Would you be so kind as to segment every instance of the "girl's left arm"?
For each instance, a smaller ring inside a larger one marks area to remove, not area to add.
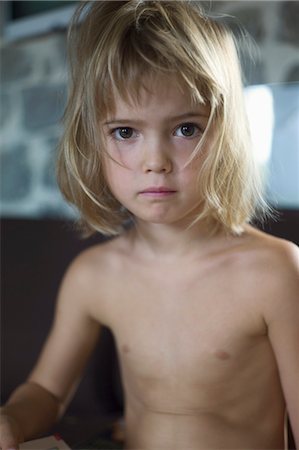
[[[270,263],[273,268],[273,278],[271,275],[271,286],[267,285],[268,297],[265,308],[265,318],[268,325],[268,332],[270,341],[273,348],[277,363],[289,418],[297,447],[299,450],[299,250],[297,246],[284,240],[280,245],[279,251],[275,251],[274,259]]]

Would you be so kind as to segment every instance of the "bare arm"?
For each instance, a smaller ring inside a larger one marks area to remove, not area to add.
[[[94,347],[98,338],[100,330],[99,323],[91,316],[90,307],[95,297],[94,281],[94,272],[90,267],[87,256],[83,254],[72,264],[65,276],[59,293],[53,326],[38,360],[26,383],[17,388],[1,411],[2,415],[0,419],[0,446],[2,450],[15,447],[22,441],[34,438],[47,431],[64,411],[80,380],[81,374]]]
[[[47,430],[56,420],[58,416],[60,404],[59,400],[51,393],[35,383],[27,382],[18,387],[12,394],[8,402],[1,410],[1,424],[0,428],[1,440],[1,448],[15,448],[18,443],[30,438],[32,436],[37,436]]]
[[[268,290],[269,295],[266,309],[266,319],[270,341],[277,361],[279,372],[288,412],[297,448],[299,448],[299,338],[299,249],[294,245],[286,242],[280,251],[279,259],[274,260],[274,273],[276,273]]]

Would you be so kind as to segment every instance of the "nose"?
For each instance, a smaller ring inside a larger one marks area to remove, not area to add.
[[[171,158],[169,154],[169,143],[163,142],[157,139],[147,142],[144,147],[143,156],[143,172],[167,173],[171,172],[173,164]]]

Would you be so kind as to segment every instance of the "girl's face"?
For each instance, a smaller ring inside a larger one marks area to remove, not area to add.
[[[107,181],[111,191],[120,203],[138,219],[154,223],[174,223],[190,221],[194,219],[199,210],[201,201],[197,188],[197,178],[202,162],[204,148],[190,164],[186,164],[196,146],[200,140],[208,122],[210,107],[201,105],[192,105],[189,95],[185,95],[174,78],[157,77],[156,81],[149,85],[149,90],[142,90],[139,103],[127,103],[120,99],[116,100],[114,114],[108,116],[102,125],[106,143],[106,149],[109,156],[104,157],[106,175]]]

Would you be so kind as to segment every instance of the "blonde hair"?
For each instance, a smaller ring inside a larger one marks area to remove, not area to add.
[[[140,89],[144,87],[144,76],[150,74],[175,74],[195,102],[210,105],[211,111],[208,126],[194,155],[199,151],[213,122],[213,143],[205,157],[198,178],[199,195],[202,199],[202,208],[196,220],[210,220],[234,233],[241,232],[245,223],[253,219],[258,211],[265,211],[267,206],[261,195],[261,184],[253,156],[244,105],[240,66],[233,36],[224,24],[207,16],[197,2],[183,1],[155,1],[129,0],[84,2],[78,9],[73,19],[69,33],[69,48],[71,75],[69,95],[64,120],[65,126],[58,159],[58,180],[60,188],[66,199],[77,207],[81,215],[80,224],[86,235],[97,231],[106,235],[118,235],[131,216],[111,193],[105,178],[103,159],[105,147],[99,124],[114,107],[114,99],[120,97],[127,100],[133,96],[138,100]]]

